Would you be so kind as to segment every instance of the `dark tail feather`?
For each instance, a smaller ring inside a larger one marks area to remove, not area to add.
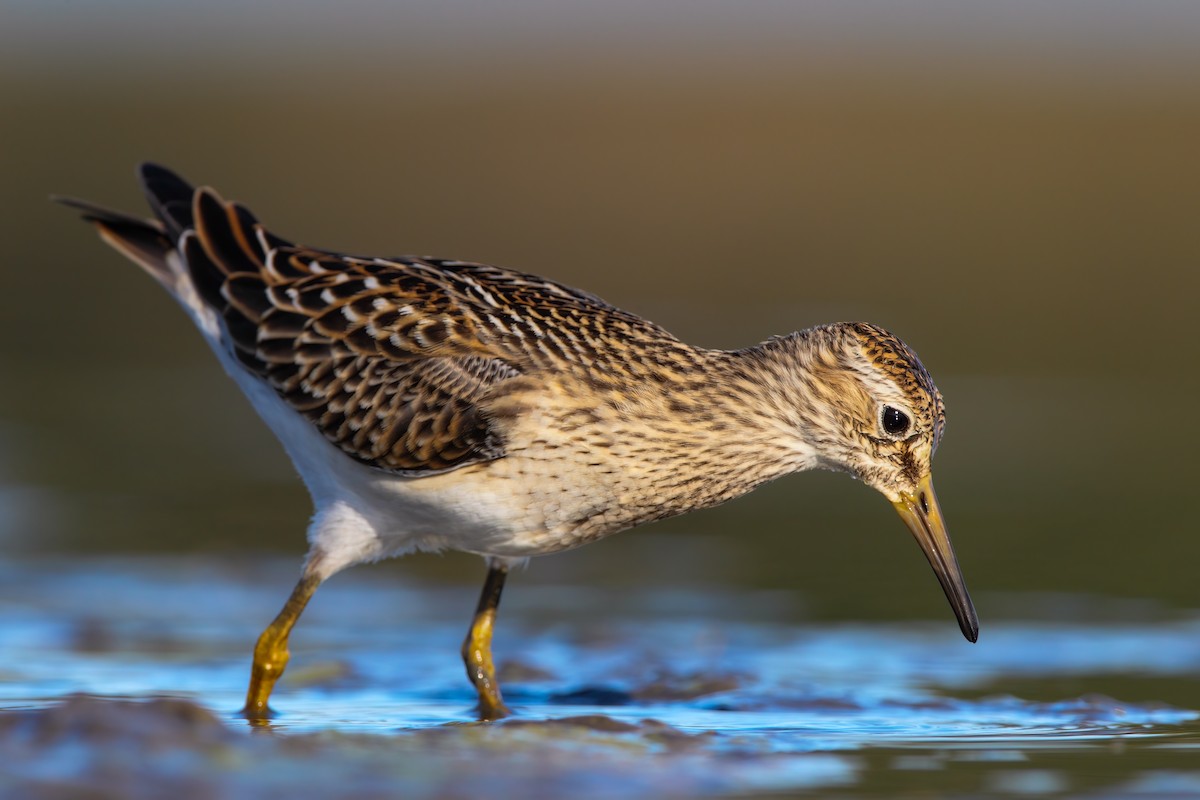
[[[139,265],[158,281],[168,287],[173,287],[175,281],[166,260],[168,253],[174,249],[173,238],[169,236],[163,224],[156,220],[145,219],[104,208],[80,199],[54,196],[54,201],[83,212],[83,219],[94,224],[105,242]]]
[[[167,262],[168,254],[173,251],[185,231],[192,226],[192,187],[176,174],[156,164],[145,163],[138,166],[138,179],[157,219],[146,219],[107,209],[76,198],[54,197],[56,201],[83,212],[83,218],[96,226],[102,239],[115,249],[141,266],[153,277],[169,289],[174,290],[177,279]]]
[[[204,301],[220,310],[227,305],[221,289],[232,275],[260,276],[265,266],[268,248],[287,246],[288,242],[267,232],[246,208],[236,203],[227,203],[209,188],[196,189],[177,174],[157,164],[146,162],[138,166],[139,181],[156,219],[144,219],[100,207],[85,201],[69,198],[53,198],[82,212],[85,219],[96,225],[104,241],[140,265],[168,289],[177,292],[178,277],[168,264],[168,255],[177,248],[182,249],[183,265]]]
[[[139,182],[155,216],[163,223],[173,242],[177,242],[186,230],[194,227],[193,207],[194,188],[177,174],[166,168],[150,162],[143,162],[138,168]]]

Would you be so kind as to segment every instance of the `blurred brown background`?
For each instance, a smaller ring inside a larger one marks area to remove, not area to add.
[[[555,3],[547,1],[268,3],[0,2],[0,232],[5,249],[0,296],[0,545],[7,554],[186,551],[239,558],[247,550],[302,554],[308,499],[281,451],[169,298],[46,196],[61,192],[141,212],[132,166],[155,159],[248,204],[281,234],[314,245],[373,254],[418,253],[496,262],[584,287],[701,345],[736,347],[820,322],[865,318],[894,330],[919,352],[947,397],[949,429],[935,464],[939,493],[982,617],[1035,606],[1052,615],[1067,604],[1019,602],[1025,592],[1070,593],[1074,614],[1100,596],[1143,598],[1194,609],[1200,542],[1195,521],[1197,264],[1200,253],[1200,4],[1087,2]],[[947,615],[928,568],[886,502],[842,475],[791,477],[734,503],[538,561],[520,581],[711,584],[795,590],[795,607],[814,618]],[[481,568],[466,556],[419,556],[393,567],[405,576],[475,583]]]

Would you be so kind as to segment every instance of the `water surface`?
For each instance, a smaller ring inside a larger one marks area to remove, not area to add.
[[[243,795],[261,791],[344,795],[398,792],[418,796],[605,797],[711,796],[776,792],[889,796],[932,789],[1005,795],[1156,796],[1200,790],[1199,616],[1158,611],[1116,623],[1014,619],[988,621],[976,647],[964,643],[950,621],[871,624],[792,623],[774,619],[769,609],[780,597],[678,588],[612,594],[573,586],[515,586],[506,600],[495,645],[506,692],[517,716],[498,724],[471,723],[472,695],[456,653],[474,602],[473,593],[437,584],[400,585],[388,569],[350,572],[324,586],[293,635],[293,660],[273,699],[278,715],[266,728],[252,728],[238,718],[252,641],[288,591],[295,565],[283,561],[158,559],[32,560],[0,567],[0,708],[1,786],[26,790],[71,784],[115,790],[170,781],[184,796]]]

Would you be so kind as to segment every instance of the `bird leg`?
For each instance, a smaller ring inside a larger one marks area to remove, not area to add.
[[[312,567],[311,561],[282,609],[270,625],[261,634],[255,646],[250,681],[242,716],[250,720],[264,720],[271,715],[268,700],[276,681],[281,677],[289,660],[288,637],[294,625],[323,579]]]
[[[468,676],[478,693],[479,699],[477,710],[480,720],[495,720],[507,716],[511,713],[504,703],[496,677],[491,650],[492,633],[497,610],[508,570],[507,564],[489,560],[489,569],[473,621],[463,644],[462,653]]]

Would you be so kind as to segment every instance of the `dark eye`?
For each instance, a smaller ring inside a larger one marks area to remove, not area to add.
[[[908,415],[902,411],[892,406],[884,406],[881,415],[881,421],[883,429],[889,436],[901,436],[908,432],[911,426],[911,421]]]

